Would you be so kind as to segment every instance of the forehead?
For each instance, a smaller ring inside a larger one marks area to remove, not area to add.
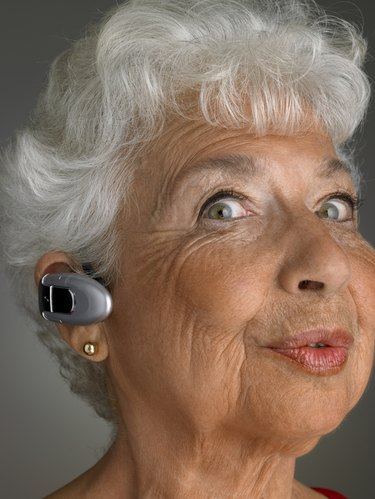
[[[290,166],[294,172],[321,178],[331,178],[341,175],[351,178],[350,166],[338,158],[331,140],[321,129],[317,128],[303,130],[298,134],[287,136],[273,133],[259,137],[254,134],[250,127],[226,129],[214,127],[201,120],[191,121],[176,120],[167,127],[164,133],[153,145],[151,153],[147,154],[148,173],[152,176],[162,176],[165,182],[177,182],[204,174],[211,175],[217,172],[255,177],[264,177],[277,174],[277,166]]]

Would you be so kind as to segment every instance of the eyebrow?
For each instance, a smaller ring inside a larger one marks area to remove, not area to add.
[[[191,178],[198,174],[200,175],[211,172],[218,172],[222,174],[235,174],[249,178],[265,175],[265,168],[267,164],[267,159],[253,156],[233,153],[216,158],[209,158],[190,165],[180,170],[169,187],[172,191],[182,182]],[[349,165],[338,158],[326,158],[320,165],[317,174],[321,178],[330,178],[344,173],[351,175],[351,169]]]
[[[323,177],[330,178],[336,175],[342,174],[344,173],[348,174],[352,177],[352,169],[349,164],[343,161],[338,158],[331,158],[323,161],[320,167],[320,170],[318,174],[319,177]]]
[[[239,176],[254,177],[264,173],[264,160],[251,156],[232,153],[234,154],[227,154],[221,157],[204,159],[192,164],[185,165],[185,167],[180,170],[170,183],[169,188],[170,191],[174,191],[181,183],[197,176],[201,176],[207,173],[234,174]]]

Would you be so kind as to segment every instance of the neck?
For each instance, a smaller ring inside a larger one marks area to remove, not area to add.
[[[85,490],[90,490],[89,494],[90,498],[103,497],[102,491],[107,491],[105,497],[177,499],[181,498],[198,499],[226,498],[279,499],[290,499],[298,496],[294,494],[295,483],[293,478],[295,465],[295,457],[282,452],[269,442],[260,439],[248,440],[223,431],[193,432],[177,422],[166,425],[164,420],[153,415],[149,419],[144,412],[133,418],[127,413],[127,431],[120,425],[116,440],[108,452],[95,467],[89,470]]]

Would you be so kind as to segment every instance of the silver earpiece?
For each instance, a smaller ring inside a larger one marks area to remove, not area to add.
[[[110,294],[106,288],[99,282],[91,277],[71,272],[72,273],[53,273],[44,275],[40,281],[39,286],[39,308],[42,316],[47,320],[54,322],[76,325],[81,325],[90,324],[103,321],[112,312],[112,299]]]

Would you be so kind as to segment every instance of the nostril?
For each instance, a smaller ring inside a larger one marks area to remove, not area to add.
[[[319,290],[323,288],[324,286],[324,284],[320,282],[316,281],[306,280],[300,281],[298,288],[302,290],[308,289],[309,290]]]

